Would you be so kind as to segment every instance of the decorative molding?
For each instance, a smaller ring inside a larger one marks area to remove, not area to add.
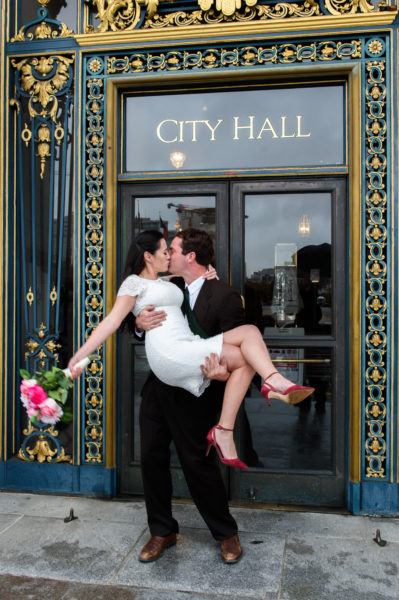
[[[271,64],[287,64],[304,62],[312,62],[361,59],[361,40],[351,40],[346,42],[325,41],[309,43],[305,45],[292,43],[276,44],[266,47],[246,46],[226,49],[222,48],[211,48],[200,51],[171,51],[166,53],[162,52],[158,54],[148,53],[135,53],[129,56],[109,56],[107,60],[107,74],[187,70],[202,68],[202,69],[213,69],[231,67],[240,67],[257,66]]]
[[[71,86],[73,79],[71,67],[75,59],[61,56],[42,56],[38,58],[25,58],[18,62],[13,58],[12,64],[18,73],[19,93],[29,99],[28,106],[29,114],[32,120],[30,127],[26,122],[21,134],[21,138],[27,147],[33,137],[37,145],[37,150],[41,165],[40,178],[43,179],[45,170],[46,161],[50,156],[51,137],[55,139],[56,143],[60,144],[65,134],[65,130],[57,119],[59,106],[58,97],[64,96]]]
[[[71,124],[71,109],[73,101],[74,56],[44,55],[19,59],[11,59],[11,63],[15,70],[15,98],[11,99],[10,105],[17,115],[15,120],[17,145],[15,170],[17,185],[22,293],[22,332],[25,338],[25,368],[31,372],[48,368],[59,360],[59,352],[62,347],[60,325],[60,300],[65,303],[65,293],[60,290],[64,284],[62,266],[64,243],[65,193],[65,180],[62,174],[67,170],[67,137]],[[45,462],[71,461],[57,439],[58,432],[46,425],[35,423],[23,431],[26,438],[23,442],[18,455],[23,460]],[[55,225],[54,214],[59,216]]]
[[[72,458],[66,454],[58,439],[58,431],[54,429],[54,425],[46,425],[29,421],[27,429],[24,429],[23,434],[26,436],[18,453],[18,458],[28,462],[33,462],[36,460],[40,463],[46,462],[49,463],[56,463],[65,462],[72,463]],[[33,442],[33,447],[29,445]]]
[[[342,18],[349,15],[357,15],[376,14],[389,11],[396,12],[396,5],[385,2],[380,2],[377,7],[365,0],[326,0],[322,2],[315,0],[305,0],[301,2],[281,2],[277,0],[267,2],[260,0],[197,0],[199,7],[187,7],[187,3],[183,3],[182,10],[171,11],[170,4],[162,0],[85,0],[94,17],[100,21],[96,29],[94,25],[87,23],[85,29],[86,33],[101,33],[115,31],[129,31],[135,29],[154,29],[216,24],[228,22],[244,22],[274,20],[299,19],[314,17],[338,17]],[[142,4],[146,12],[142,14]]]
[[[388,273],[387,260],[388,216],[387,171],[388,166],[387,147],[386,65],[385,60],[372,60],[365,65],[366,90],[365,95],[365,119],[366,143],[365,154],[367,185],[367,195],[365,201],[366,224],[365,307],[366,328],[365,351],[366,356],[365,393],[365,474],[367,478],[385,478],[387,474],[386,465],[388,447],[387,432],[388,407],[387,402],[387,312],[388,306],[387,283]],[[366,47],[369,56],[384,55],[385,45],[382,39],[370,40]]]
[[[69,30],[65,24],[57,20],[49,19],[47,10],[45,7],[49,2],[51,0],[38,0],[39,4],[41,4],[41,8],[38,9],[38,18],[21,27],[19,31],[15,36],[11,38],[10,42],[22,42],[35,40],[52,39],[70,37],[74,35],[73,31]]]
[[[103,61],[96,57],[89,60],[87,68],[90,77],[87,82],[86,117],[86,188],[85,215],[86,219],[85,242],[85,304],[86,318],[85,329],[87,337],[98,324],[103,316],[104,309],[103,300],[103,271],[104,233],[103,228],[104,196],[104,83],[102,79],[93,78],[93,74],[99,74],[103,72]],[[103,370],[103,351],[99,349],[97,357],[87,371],[85,383],[86,387],[84,410],[84,429],[85,461],[91,463],[103,463],[104,421],[103,398],[104,389]]]

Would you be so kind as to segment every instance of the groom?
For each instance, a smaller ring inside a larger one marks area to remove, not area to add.
[[[215,379],[199,399],[182,389],[164,384],[151,372],[143,388],[140,416],[142,474],[148,521],[151,537],[141,551],[139,558],[140,562],[150,562],[158,559],[165,549],[175,544],[179,525],[172,515],[172,485],[170,469],[170,442],[174,442],[191,495],[198,509],[214,538],[221,542],[221,555],[224,562],[229,564],[237,562],[241,558],[242,551],[237,533],[237,525],[229,510],[226,492],[218,465],[215,461],[214,450],[206,457],[206,434],[217,421],[217,416],[220,411],[224,392],[224,384],[229,374],[224,364],[214,356],[207,359],[204,372],[208,378]],[[187,314],[192,329],[199,327],[194,333],[210,336],[229,330],[244,323],[244,312],[240,296],[234,289],[216,279],[206,280],[202,277],[213,258],[213,245],[210,237],[204,230],[188,229],[176,235],[171,244],[169,271],[180,279],[171,279],[188,295],[187,300],[194,316]],[[166,315],[147,306],[136,319],[136,329],[145,331],[161,325]]]

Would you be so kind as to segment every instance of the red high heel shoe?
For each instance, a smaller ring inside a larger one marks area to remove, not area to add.
[[[244,469],[248,469],[248,466],[244,463],[238,458],[232,459],[228,459],[224,457],[219,446],[216,441],[215,434],[215,430],[217,429],[225,431],[233,431],[233,429],[229,429],[225,428],[220,425],[216,425],[208,432],[207,437],[208,445],[207,447],[206,456],[208,455],[212,445],[214,446],[218,454],[219,458],[222,463],[227,465],[233,467]]]
[[[268,404],[270,404],[269,398],[275,398],[283,401],[289,404],[293,405],[298,403],[302,401],[307,397],[314,392],[315,389],[311,387],[307,387],[296,385],[292,385],[285,390],[284,392],[280,392],[274,388],[271,384],[265,382],[273,375],[278,373],[277,371],[273,372],[265,379],[261,389],[261,393],[266,399]]]

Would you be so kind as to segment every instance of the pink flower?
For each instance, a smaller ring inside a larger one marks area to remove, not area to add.
[[[40,414],[38,410],[31,404],[29,404],[26,408],[27,414],[30,420],[32,417],[36,417]]]
[[[61,407],[51,398],[47,397],[39,406],[40,414],[38,418],[41,422],[50,424],[54,424],[60,420],[63,414]],[[29,417],[29,411],[28,414]]]
[[[36,385],[37,385],[37,381],[35,379],[31,379],[27,380],[28,379],[23,379],[21,383],[20,390],[21,392],[24,396],[29,398],[29,392],[30,388]]]
[[[26,387],[22,390],[22,383],[21,386],[21,391],[23,395],[28,397],[31,404],[35,405],[37,407],[45,401],[47,397],[46,393],[42,387],[36,383],[34,385],[30,385]]]

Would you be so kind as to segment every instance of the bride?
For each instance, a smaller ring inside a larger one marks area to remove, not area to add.
[[[241,376],[243,367],[248,365],[263,378],[261,393],[269,403],[269,398],[276,398],[295,405],[313,392],[313,388],[294,385],[275,370],[262,337],[257,327],[250,325],[243,325],[212,337],[201,337],[193,333],[189,326],[187,318],[182,313],[183,294],[179,287],[159,275],[168,271],[170,257],[165,238],[159,231],[146,231],[139,234],[129,249],[122,283],[111,311],[96,328],[85,343],[71,359],[68,366],[74,378],[82,373],[76,363],[90,354],[121,326],[131,328],[134,321],[132,313],[136,316],[148,305],[153,305],[158,310],[164,310],[167,316],[162,325],[147,332],[145,338],[145,350],[150,367],[157,377],[166,384],[183,388],[199,397],[210,383],[203,374],[205,358],[215,354],[224,361],[230,374],[226,384],[220,421],[207,434],[208,445],[207,454],[213,444],[222,463],[235,467],[248,468],[236,455],[233,437],[233,430],[238,411],[250,383],[248,379]]]

